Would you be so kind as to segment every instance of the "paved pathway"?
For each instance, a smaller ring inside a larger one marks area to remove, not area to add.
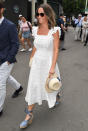
[[[57,108],[52,110],[48,108],[47,103],[43,101],[43,105],[41,106],[36,105],[34,112],[34,120],[31,126],[24,130],[27,131],[88,131],[88,46],[84,47],[82,43],[77,41],[76,43],[74,40],[74,35],[73,31],[75,31],[71,28],[69,28],[69,30],[66,34],[66,42],[65,47],[68,49],[65,51],[60,51],[59,55],[59,59],[58,61],[62,79],[63,86],[62,95],[62,102]],[[19,52],[17,56],[18,61],[19,62],[15,64],[12,74],[22,85],[24,87],[24,91],[18,98],[14,99],[10,98],[14,90],[13,90],[9,84],[7,87],[7,95],[4,108],[4,113],[3,115],[0,119],[0,131],[20,131],[19,126],[20,122],[24,119],[25,116],[24,109],[26,105],[24,99],[26,93],[27,83],[29,72],[28,62],[29,58],[29,52]]]

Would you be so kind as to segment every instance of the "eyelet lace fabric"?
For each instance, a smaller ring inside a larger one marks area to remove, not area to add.
[[[53,34],[57,32],[58,29],[60,35],[60,29],[59,27],[55,27],[49,31],[48,35],[37,35],[37,33],[38,27],[33,27],[32,32],[33,37],[34,35],[34,46],[36,47],[36,51],[33,57],[33,59],[31,67],[29,76],[28,85],[27,91],[25,99],[29,106],[30,105],[37,103],[40,105],[41,105],[43,100],[46,100],[48,103],[49,108],[52,108],[55,104],[56,100],[56,96],[58,92],[59,91],[56,91],[52,93],[47,93],[46,88],[45,90],[45,85],[47,77],[48,77],[50,68],[52,63],[53,51]],[[59,78],[60,78],[60,74],[59,69],[57,63],[56,66],[55,70]]]

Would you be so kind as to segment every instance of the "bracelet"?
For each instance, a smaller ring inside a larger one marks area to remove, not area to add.
[[[51,72],[48,73],[53,74],[56,72],[51,73]]]

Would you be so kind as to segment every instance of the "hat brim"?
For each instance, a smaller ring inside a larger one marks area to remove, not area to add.
[[[58,76],[55,74],[51,77],[53,78],[49,78],[49,76],[46,81],[45,88],[48,93],[53,93],[51,92],[59,91],[61,87],[61,81],[58,89],[59,90],[50,89],[48,85],[48,84],[50,80],[50,79],[55,78]]]
[[[49,81],[49,76],[46,81],[46,83],[45,88],[48,93],[52,93],[54,91],[50,89],[49,89],[48,85]]]

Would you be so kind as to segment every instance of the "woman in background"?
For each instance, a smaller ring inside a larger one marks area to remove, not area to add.
[[[24,48],[19,51],[26,51],[25,43],[24,43],[26,40],[29,47],[29,52],[30,50],[31,52],[32,48],[30,40],[31,31],[32,27],[31,23],[27,21],[25,17],[22,17],[21,30],[22,34],[21,43],[23,47]]]

